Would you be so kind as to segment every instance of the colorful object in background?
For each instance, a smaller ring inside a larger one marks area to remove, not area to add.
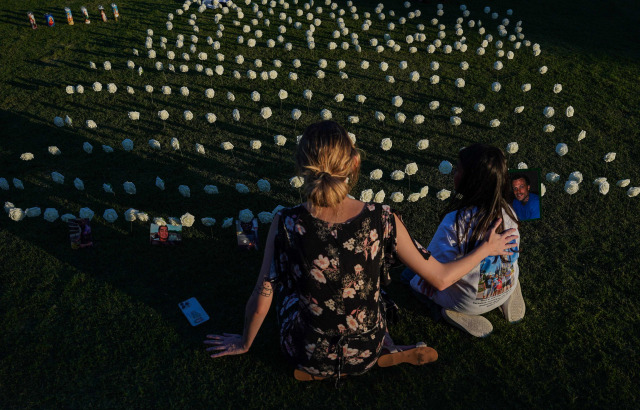
[[[107,18],[106,14],[102,5],[99,5],[98,8],[100,12],[103,22],[107,22]]]
[[[48,13],[47,13],[44,15],[46,23],[49,27],[53,27],[55,26],[55,22],[52,14]]]
[[[114,3],[112,3],[111,6],[113,11],[114,17],[114,18],[117,22],[119,18],[119,13],[117,5]]]
[[[70,25],[74,25],[74,22],[71,10],[69,7],[65,7],[65,11],[68,24]]]
[[[37,24],[35,20],[34,16],[32,12],[28,12],[27,15],[32,29],[37,29]]]
[[[84,6],[82,6],[81,9],[81,11],[85,20],[85,24],[90,24],[90,21],[87,8]]]

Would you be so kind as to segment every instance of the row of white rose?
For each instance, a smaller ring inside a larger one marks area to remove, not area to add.
[[[18,222],[27,217],[39,217],[43,212],[40,207],[33,207],[24,209],[16,207],[13,203],[7,201],[3,206],[10,219]],[[575,194],[579,189],[579,185],[582,181],[582,174],[576,171],[570,175],[570,179],[565,183],[564,190],[569,195]],[[361,192],[360,201],[382,203],[385,198],[385,192],[381,190],[374,194],[372,189],[367,189]],[[44,219],[50,222],[54,222],[59,218],[65,222],[77,217],[71,213],[60,216],[58,210],[54,208],[46,208],[44,212]],[[124,212],[124,219],[129,222],[137,221],[146,222],[150,220],[149,214],[131,208]],[[171,217],[167,218],[170,224],[191,227],[195,221],[195,217],[187,212],[179,218]],[[284,207],[279,205],[271,212],[259,212],[258,218],[262,224],[270,223],[277,212]],[[609,184],[605,177],[595,179],[594,184],[598,186],[599,194],[606,195],[609,191]],[[429,187],[425,186],[417,193],[410,194],[406,199],[410,202],[415,202],[427,195]],[[104,210],[103,219],[110,223],[114,223],[118,218],[118,214],[113,208]],[[240,211],[239,219],[244,222],[248,222],[254,218],[253,213],[248,209]],[[81,208],[78,214],[80,218],[92,219],[95,213],[90,208]],[[390,197],[392,201],[397,203],[404,201],[404,194],[400,192],[393,192]],[[627,196],[632,198],[640,195],[640,187],[630,187],[627,191]],[[437,198],[444,201],[450,197],[451,191],[443,189],[436,194]],[[214,226],[216,219],[209,217],[201,218],[202,225],[210,227]],[[223,219],[222,228],[232,227],[233,217]],[[167,225],[165,219],[161,217],[155,217],[152,222],[158,225]],[[627,187],[630,180],[619,180],[616,185],[620,187]],[[542,184],[541,197],[546,194],[546,185]],[[557,175],[550,172],[547,176],[548,181],[550,174]],[[553,175],[550,179],[557,179]]]

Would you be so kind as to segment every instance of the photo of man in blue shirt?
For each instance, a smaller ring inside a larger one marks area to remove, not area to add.
[[[539,196],[531,192],[531,185],[529,177],[525,173],[521,174],[516,174],[512,176],[512,185],[513,193],[515,198],[512,204],[514,210],[519,220],[521,221],[540,218],[540,207]]]

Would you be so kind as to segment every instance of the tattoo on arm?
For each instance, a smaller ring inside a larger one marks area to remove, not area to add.
[[[270,283],[265,281],[262,285],[258,285],[256,288],[256,292],[261,296],[269,297],[273,295],[273,290]]]

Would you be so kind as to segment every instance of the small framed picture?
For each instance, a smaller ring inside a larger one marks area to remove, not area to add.
[[[152,245],[163,246],[171,246],[183,243],[182,242],[182,225],[163,225],[151,224],[150,229],[150,241]]]
[[[512,206],[519,220],[523,221],[540,219],[541,215],[540,209],[540,196],[541,188],[540,169],[514,169],[509,171],[510,175],[511,195],[509,202]]]
[[[72,249],[78,249],[85,248],[93,246],[92,231],[89,219],[83,218],[81,219],[72,219],[67,222],[69,230],[69,237]]]

